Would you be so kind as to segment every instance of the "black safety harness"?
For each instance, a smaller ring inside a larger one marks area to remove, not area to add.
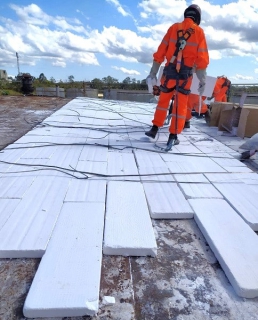
[[[224,83],[223,83],[221,88],[226,87],[228,87],[229,90],[231,83],[231,81],[226,78],[225,79]]]
[[[169,93],[175,90],[175,95],[172,99],[170,106],[169,111],[167,118],[168,123],[172,115],[172,111],[173,107],[175,101],[176,112],[175,127],[177,134],[178,126],[178,94],[179,92],[185,95],[189,95],[191,91],[184,89],[188,81],[189,77],[191,77],[193,73],[192,68],[184,65],[184,59],[182,53],[187,41],[190,37],[194,30],[190,28],[185,31],[185,33],[182,29],[182,23],[180,23],[177,33],[177,37],[176,48],[172,58],[171,59],[169,65],[165,66],[163,72],[163,77],[165,77],[164,83],[159,87],[161,91],[165,93]],[[176,84],[174,87],[170,88],[167,87],[167,84],[170,79],[176,80]],[[179,87],[179,80],[184,80],[184,81]]]
[[[225,80],[221,87],[221,88],[226,87],[227,87],[227,92],[226,90],[227,98],[228,98],[230,94],[231,85],[231,81],[229,79],[225,78]]]
[[[192,91],[184,89],[184,88],[187,83],[188,78],[193,75],[192,68],[184,65],[184,59],[182,55],[182,52],[185,47],[187,41],[190,37],[193,29],[189,29],[185,31],[185,32],[181,29],[177,31],[177,39],[176,48],[172,58],[171,59],[169,65],[164,67],[163,74],[165,78],[164,83],[160,86],[160,90],[165,93],[169,93],[176,89],[181,93],[187,95]],[[167,84],[170,79],[179,80],[186,80],[179,86],[175,85],[174,87],[170,88],[167,87]],[[182,25],[181,23],[178,25]]]

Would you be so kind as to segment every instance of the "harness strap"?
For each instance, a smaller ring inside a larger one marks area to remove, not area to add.
[[[222,88],[226,86],[227,87],[229,88],[231,83],[227,78],[226,78],[223,84],[222,83]]]
[[[169,93],[175,90],[176,88],[177,90],[177,91],[183,94],[188,95],[191,93],[191,90],[184,89],[184,88],[188,81],[188,79],[185,80],[180,86],[178,85],[173,86],[172,88],[168,88],[166,85],[166,84],[168,80],[169,79],[167,79],[164,84],[159,87],[160,91],[164,92],[165,93]]]
[[[183,58],[182,56],[182,52],[186,45],[187,40],[189,39],[192,33],[192,31],[191,33],[192,28],[187,29],[184,33],[182,26],[182,23],[178,23],[177,40],[176,44],[176,48],[172,58],[171,57],[170,63],[173,63],[175,60],[176,58],[176,69],[179,74]]]
[[[176,52],[177,50],[177,55],[176,60],[177,58],[176,65],[176,69],[179,74],[181,66],[182,60],[182,52],[186,45],[186,41],[190,38],[191,34],[188,29],[184,32],[182,29],[182,23],[179,23],[178,25],[179,29],[177,32],[177,42],[176,47],[177,45]]]

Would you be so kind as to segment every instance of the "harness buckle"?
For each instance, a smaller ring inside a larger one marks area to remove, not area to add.
[[[185,39],[181,39],[180,41],[179,39],[179,51],[183,50],[185,48],[186,44],[186,40]]]

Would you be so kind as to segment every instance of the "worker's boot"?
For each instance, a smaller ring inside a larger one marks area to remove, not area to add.
[[[154,139],[157,133],[159,128],[155,125],[154,124],[150,130],[145,132],[145,135]]]
[[[177,134],[171,134],[170,132],[169,138],[167,142],[167,146],[172,145],[178,145],[180,142],[177,136]]]
[[[184,129],[189,128],[190,128],[190,121],[185,121],[184,128]]]
[[[204,113],[205,120],[208,125],[210,122],[211,117],[211,113],[209,109]]]

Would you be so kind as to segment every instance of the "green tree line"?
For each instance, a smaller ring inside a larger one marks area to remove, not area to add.
[[[32,85],[34,88],[39,87],[49,87],[58,86],[65,89],[72,88],[77,88],[82,89],[86,87],[96,89],[101,93],[102,93],[104,89],[115,89],[138,90],[147,90],[148,88],[145,79],[141,80],[137,80],[134,78],[126,77],[121,83],[115,78],[108,76],[101,79],[95,78],[91,81],[76,81],[73,75],[69,76],[66,81],[58,80],[53,77],[49,79],[42,73],[37,77],[32,77]],[[0,94],[8,94],[8,91],[14,92],[21,92],[22,82],[22,77],[18,76],[14,78],[9,77],[8,80],[0,79]]]
[[[118,79],[108,76],[101,79],[95,78],[90,81],[76,81],[73,75],[68,76],[67,80],[63,81],[62,80],[58,80],[52,77],[48,80],[44,73],[40,73],[39,77],[32,77],[32,84],[34,88],[39,87],[49,87],[58,86],[65,89],[71,88],[75,88],[82,89],[88,87],[88,88],[97,89],[102,94],[104,89],[114,89],[137,90],[147,90],[148,88],[145,79],[141,80],[137,80],[134,78],[126,77],[123,81],[119,82]],[[0,95],[7,94],[21,93],[21,78],[18,76],[14,78],[10,77],[9,76],[8,80],[0,79]],[[253,93],[258,93],[258,82],[257,84],[235,85],[231,85],[230,95],[241,94],[242,92]]]

